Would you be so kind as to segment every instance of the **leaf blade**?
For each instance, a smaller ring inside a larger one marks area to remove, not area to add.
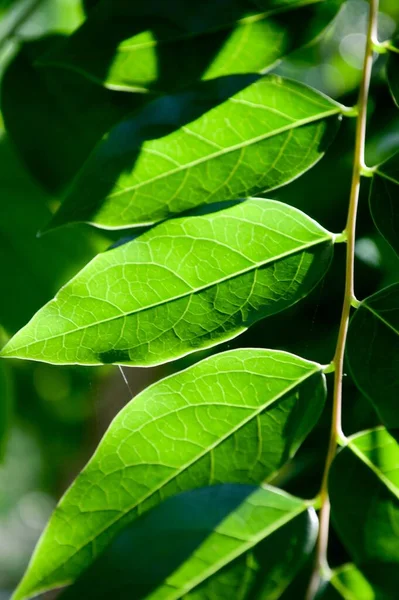
[[[387,76],[389,88],[391,92],[395,104],[399,107],[399,78],[397,74],[399,65],[399,39],[396,37],[393,41],[389,52],[387,64]]]
[[[250,199],[222,211],[166,222],[129,243],[98,256],[59,292],[55,299],[41,309],[25,327],[2,350],[1,355],[66,364],[71,363],[90,364],[114,363],[146,366],[162,363],[235,337],[261,318],[280,311],[301,299],[312,289],[324,274],[331,260],[334,236],[298,210],[274,201],[262,199]]]
[[[383,593],[393,598],[399,582],[398,575],[399,554],[397,544],[397,533],[399,525],[399,445],[393,436],[383,427],[351,436],[347,445],[337,456],[332,467],[330,477],[330,494],[333,520],[340,536],[358,567],[363,571],[372,584]]]
[[[352,319],[349,330],[347,348],[347,356],[348,364],[355,382],[360,390],[372,403],[384,424],[389,428],[399,428],[399,423],[396,404],[399,391],[397,376],[399,361],[399,312],[398,308],[399,294],[399,284],[394,284],[363,300]]]
[[[379,232],[381,233],[398,255],[399,253],[399,203],[397,199],[399,188],[399,152],[385,162],[378,166],[374,171],[372,185],[370,191],[369,203],[373,220]]]
[[[341,6],[341,0],[335,0],[327,3],[316,0],[294,1],[282,3],[262,0],[258,5],[240,0],[190,6],[180,0],[174,0],[166,5],[161,2],[137,2],[133,4],[125,1],[103,3],[90,13],[89,18],[64,46],[43,58],[42,63],[76,70],[95,82],[115,90],[171,92],[178,87],[197,81],[235,74],[262,72],[271,67],[288,53],[314,39],[329,23]],[[110,21],[115,25],[110,33],[107,25]],[[296,26],[298,18],[305,25],[300,28]]]
[[[352,564],[348,563],[333,570],[331,577],[327,586],[321,595],[322,600],[337,600],[342,598],[344,600],[367,600],[389,600],[387,596],[382,594],[373,587],[359,570]]]
[[[148,140],[137,128],[136,119],[125,121],[111,131],[108,137],[91,156],[51,224],[56,226],[75,221],[84,221],[100,227],[117,228],[151,224],[177,214],[206,204],[246,197],[281,186],[296,178],[319,160],[334,137],[340,122],[342,107],[321,94],[301,84],[274,76],[265,76],[196,120],[168,135]]]
[[[182,597],[192,599],[213,592],[214,597],[225,598],[239,588],[243,598],[271,577],[273,581],[273,598],[281,593],[311,550],[316,537],[317,519],[307,503],[269,486],[259,488],[237,485],[222,485],[183,493],[168,499],[122,532],[106,551],[62,597],[107,598],[111,594],[123,597],[133,593],[138,598],[177,600]],[[250,569],[244,566],[250,561],[254,564]],[[123,555],[117,549],[123,545]],[[154,564],[159,567],[154,574]]]
[[[171,376],[145,390],[117,416],[92,459],[62,500],[40,541],[27,574],[15,596],[21,599],[35,592],[70,583],[93,559],[117,532],[138,516],[164,499],[181,491],[218,483],[258,483],[273,474],[297,449],[318,418],[325,398],[325,382],[321,366],[283,352],[259,350],[236,350],[209,358],[180,373]],[[208,402],[211,388],[213,401]]]

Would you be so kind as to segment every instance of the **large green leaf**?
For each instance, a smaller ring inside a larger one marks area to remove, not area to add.
[[[38,312],[28,324],[14,336],[3,350],[1,355],[59,363],[152,365],[174,359],[201,348],[210,347],[236,336],[257,320],[280,311],[306,295],[325,273],[332,255],[334,236],[298,210],[275,201],[262,199],[251,199],[219,212],[167,221],[125,245],[99,255],[62,289],[55,298]]]
[[[360,571],[352,564],[346,564],[333,571],[331,577],[327,586],[320,596],[320,600],[392,600],[385,594],[377,590],[371,585]]]
[[[399,428],[399,413],[398,409],[399,383],[399,282],[386,288],[366,299],[361,303],[350,323],[347,350],[347,356],[350,369],[357,385],[364,395],[370,399],[377,411],[383,423],[389,428]]]
[[[314,39],[335,16],[343,0],[255,0],[225,0],[191,3],[184,0],[135,0],[106,0],[91,12],[87,21],[63,45],[43,58],[41,63],[69,67],[112,89],[133,91],[150,89],[164,92],[200,79],[210,79],[226,75],[265,71],[290,52]]]
[[[203,204],[235,199],[281,186],[303,173],[320,159],[335,135],[341,118],[342,106],[302,84],[271,75],[264,77],[194,121],[170,134],[137,130],[137,118],[126,120],[117,126],[92,154],[53,221],[53,226],[72,221],[84,221],[108,228],[120,228],[136,225],[150,224]]]
[[[169,499],[136,521],[120,534],[101,556],[63,596],[63,600],[81,598],[97,600],[115,598],[176,600],[183,597],[191,600],[209,598],[232,600],[240,589],[240,599],[253,597],[254,592],[258,592],[260,598],[277,599],[293,577],[312,549],[317,531],[317,518],[309,503],[267,486],[258,488],[242,485],[221,485],[183,493]]]
[[[100,88],[77,74],[57,69],[38,69],[33,66],[33,61],[43,50],[60,42],[57,35],[42,40],[24,44],[5,72],[1,88],[1,102],[2,112],[7,130],[27,167],[34,177],[48,190],[56,192],[65,187],[76,174],[96,144],[108,130],[129,113],[143,104],[145,97],[141,94],[121,94]],[[21,103],[23,97],[29,97],[29,102]]]
[[[21,599],[43,590],[70,583],[82,572],[121,529],[145,511],[178,492],[218,483],[258,483],[270,478],[293,454],[316,422],[322,409],[325,396],[325,381],[321,366],[284,352],[243,348],[213,356],[146,389],[124,408],[112,423],[90,462],[77,478],[56,509],[40,541],[29,568],[14,598]]]
[[[387,65],[387,75],[390,91],[391,89],[392,96],[397,106],[399,107],[399,38],[397,38],[390,44],[390,50]]]
[[[373,219],[378,229],[399,255],[399,152],[387,161],[379,165],[374,172],[370,195],[370,207]]]
[[[392,599],[396,597],[399,586],[399,444],[383,427],[353,435],[335,459],[330,472],[329,487],[333,521],[341,538],[356,564],[373,584]]]

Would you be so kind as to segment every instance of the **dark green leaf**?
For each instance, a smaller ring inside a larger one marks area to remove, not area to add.
[[[290,496],[279,490],[266,486],[259,488],[241,485],[226,485],[204,488],[172,497],[136,521],[121,533],[84,575],[63,595],[63,599],[107,600],[111,598],[149,599],[162,598],[166,600],[215,598],[219,600],[236,598],[239,589],[241,599],[253,597],[254,592],[269,600],[277,599],[311,551],[317,532],[317,517],[307,502]]]
[[[53,221],[53,226],[72,221],[84,221],[107,228],[120,228],[136,225],[150,224],[201,205],[244,197],[281,186],[294,179],[315,164],[322,156],[335,135],[341,118],[342,106],[302,84],[274,76],[266,76],[191,123],[168,135],[138,130],[136,118],[124,121],[116,127],[91,156]]]
[[[216,2],[191,3],[184,0],[135,0],[106,0],[90,13],[89,18],[78,31],[61,46],[43,58],[41,63],[68,67],[112,89],[133,91],[150,89],[165,92],[201,79],[210,79],[226,75],[265,71],[287,54],[312,40],[325,28],[341,6],[343,0],[291,0],[282,2],[277,0],[220,0]]]
[[[387,75],[390,91],[391,89],[392,96],[397,106],[399,107],[399,38],[395,38],[397,39],[392,42],[391,48],[388,59],[387,68]]]
[[[320,365],[283,352],[268,350],[242,349],[214,356],[147,388],[125,407],[114,420],[91,460],[64,496],[46,528],[29,568],[15,596],[17,600],[47,589],[70,583],[87,567],[121,529],[145,511],[178,492],[218,483],[259,483],[270,478],[295,451],[316,422],[322,409],[325,396],[325,379]]]
[[[10,374],[3,361],[0,364],[0,462],[3,458],[10,424],[13,399],[13,395]]]
[[[51,214],[48,207],[52,199],[36,186],[28,176],[18,160],[6,135],[0,129],[0,196],[4,199],[0,204],[0,270],[2,278],[3,291],[0,295],[0,325],[10,334],[18,330],[30,317],[36,311],[53,297],[59,287],[98,252],[109,245],[107,238],[98,231],[84,231],[79,227],[68,230],[53,232],[38,239],[36,234],[41,225],[49,219]]]
[[[364,573],[371,583],[387,595],[389,599],[396,597],[399,586],[399,546],[398,542],[399,522],[399,444],[383,427],[358,434],[349,438],[347,446],[340,451],[331,468],[329,486],[333,521],[340,536],[356,564]]]
[[[1,355],[57,363],[153,365],[174,359],[199,349],[213,346],[238,335],[260,318],[276,313],[293,304],[306,295],[327,271],[332,254],[334,236],[298,210],[275,201],[262,199],[250,199],[224,210],[200,216],[177,219],[163,223],[129,243],[99,255],[60,291],[56,298],[40,310],[3,350]]]
[[[389,597],[375,589],[371,585],[360,571],[352,564],[346,564],[333,571],[329,583],[323,593],[319,596],[320,600],[391,600]]]
[[[370,207],[373,219],[377,228],[399,255],[399,153],[377,167],[374,172],[370,195]]]
[[[145,100],[142,94],[119,94],[99,87],[74,73],[57,69],[36,69],[33,65],[34,58],[46,48],[56,45],[59,39],[56,35],[50,38],[25,44],[9,66],[2,81],[1,92],[2,113],[7,130],[26,166],[35,178],[49,191],[56,192],[66,186],[81,167],[95,145],[109,129],[129,113],[140,106]],[[23,97],[28,97],[30,102],[20,103]]]
[[[398,409],[399,385],[399,283],[390,286],[364,300],[360,305],[352,319],[350,324],[347,348],[347,357],[350,369],[356,384],[364,395],[370,399],[377,411],[383,423],[389,428],[399,428],[399,413]]]

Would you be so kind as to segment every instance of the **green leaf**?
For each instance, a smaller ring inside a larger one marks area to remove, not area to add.
[[[3,361],[0,365],[0,462],[2,461],[5,450],[11,418],[13,399],[13,391],[10,374]]]
[[[327,587],[320,596],[320,600],[390,600],[386,595],[378,591],[371,585],[360,571],[352,564],[346,564],[333,571],[329,583]]]
[[[365,299],[360,305],[352,319],[350,324],[347,347],[347,359],[353,377],[361,392],[372,402],[382,421],[389,428],[399,428],[399,414],[397,405],[399,396],[399,283],[390,286]]]
[[[399,38],[396,38],[391,44],[391,50],[389,53],[387,64],[387,75],[389,87],[393,98],[397,106],[399,107]]]
[[[306,295],[327,271],[332,255],[334,236],[298,210],[275,201],[253,198],[224,210],[200,216],[177,219],[163,223],[129,243],[99,255],[62,289],[55,298],[38,312],[28,324],[14,336],[2,351],[3,356],[39,360],[55,363],[154,365],[183,356],[198,349],[210,347],[237,336],[260,318],[276,313],[293,304]]]
[[[7,130],[27,168],[33,176],[43,187],[51,192],[58,192],[66,186],[76,174],[96,144],[108,130],[129,113],[141,106],[146,98],[141,94],[121,94],[103,89],[75,73],[57,69],[38,69],[33,66],[34,59],[45,50],[58,44],[60,36],[53,36],[41,40],[24,44],[5,72],[1,88],[1,101],[2,113]],[[29,102],[21,104],[22,97],[29,97]]]
[[[333,521],[340,536],[356,564],[370,581],[374,585],[390,598],[395,598],[399,587],[399,547],[398,543],[399,525],[399,446],[395,439],[383,427],[353,435],[349,440],[347,446],[343,448],[334,461],[330,472],[329,487]]]
[[[379,165],[374,171],[373,179],[370,194],[370,209],[376,227],[389,243],[395,251],[399,254],[399,152],[387,161]]]
[[[137,225],[147,225],[201,205],[244,197],[284,185],[314,165],[322,156],[336,134],[341,117],[342,106],[302,84],[271,75],[264,77],[191,123],[168,135],[138,130],[135,118],[123,122],[111,131],[108,137],[92,154],[53,221],[52,227],[71,221],[83,221],[107,228],[121,228]]]
[[[329,23],[342,4],[342,0],[291,0],[282,2],[274,0],[226,0],[193,4],[180,0],[161,1],[135,0],[104,1],[92,12],[87,20],[63,45],[43,58],[41,64],[62,66],[72,69],[111,89],[134,91],[156,90],[164,93],[200,79],[206,80],[226,75],[265,71],[290,52],[314,39]]]
[[[37,238],[37,232],[41,225],[49,219],[51,214],[47,207],[53,199],[45,194],[38,186],[34,184],[17,158],[11,143],[0,127],[0,196],[8,201],[0,202],[0,270],[3,283],[4,293],[0,294],[0,324],[9,335],[21,328],[34,312],[50,300],[62,284],[87,263],[95,254],[109,245],[109,241],[102,232],[93,230],[85,231],[81,227],[69,228]]]
[[[318,419],[325,400],[325,379],[321,366],[284,352],[270,350],[242,349],[213,356],[148,388],[136,397],[115,418],[91,460],[65,495],[53,515],[39,543],[29,568],[15,596],[18,600],[47,589],[71,583],[94,559],[121,529],[145,511],[178,492],[213,484],[226,483],[258,484],[271,477],[294,453]]]
[[[63,596],[63,600],[81,598],[96,600],[114,598],[137,598],[175,600],[179,598],[195,599],[212,598],[232,600],[240,589],[240,599],[253,597],[254,592],[269,600],[277,599],[298,570],[312,549],[317,532],[317,518],[309,503],[268,486],[256,487],[240,485],[222,485],[186,492],[169,499],[136,521],[120,534],[99,558]]]

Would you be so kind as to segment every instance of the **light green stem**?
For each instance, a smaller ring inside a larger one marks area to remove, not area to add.
[[[331,465],[337,450],[339,440],[343,438],[341,423],[342,401],[342,388],[344,357],[351,306],[355,299],[354,290],[354,266],[356,223],[361,176],[367,169],[364,159],[366,131],[367,107],[373,59],[373,48],[376,38],[376,34],[378,7],[378,0],[370,0],[370,5],[364,62],[358,100],[358,112],[356,128],[354,158],[351,187],[347,219],[345,230],[347,243],[346,258],[345,286],[344,297],[337,343],[333,361],[335,366],[334,379],[332,421],[329,444],[320,492],[320,500],[321,506],[319,516],[320,523],[316,551],[314,568],[305,600],[314,600],[323,576],[328,577],[330,570],[328,565],[327,554],[330,519],[330,505],[328,493],[328,478]]]

